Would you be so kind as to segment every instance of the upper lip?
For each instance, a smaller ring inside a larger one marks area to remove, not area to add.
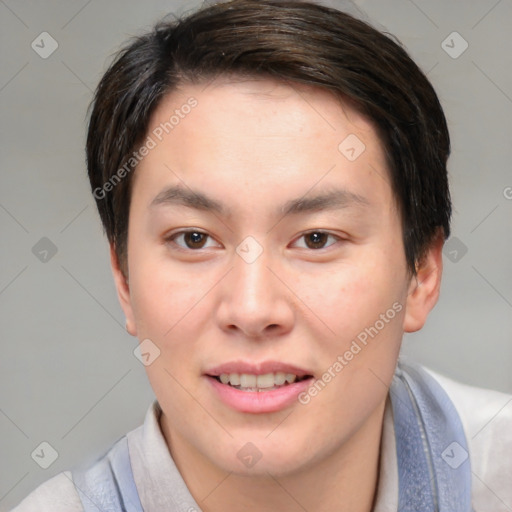
[[[223,374],[245,374],[262,375],[270,373],[275,373],[279,372],[296,375],[297,377],[312,376],[312,372],[306,370],[295,365],[277,361],[268,360],[268,361],[257,362],[235,361],[227,362],[211,368],[205,372],[207,375],[217,377]]]

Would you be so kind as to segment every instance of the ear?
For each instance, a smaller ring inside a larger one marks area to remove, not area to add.
[[[133,336],[137,336],[136,328],[132,306],[128,279],[124,274],[120,266],[119,260],[113,244],[110,244],[110,252],[111,266],[119,301],[126,318],[126,331]]]
[[[406,308],[403,327],[405,332],[414,332],[420,330],[424,325],[428,315],[438,301],[440,290],[443,264],[442,257],[442,250],[444,243],[444,233],[440,230],[426,253],[417,267],[417,274],[411,278],[406,303]]]

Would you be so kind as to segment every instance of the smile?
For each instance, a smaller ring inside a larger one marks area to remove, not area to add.
[[[223,373],[214,378],[223,384],[228,385],[236,389],[247,392],[263,392],[281,388],[308,378],[308,376],[300,377],[292,373],[277,372],[275,373],[268,373],[261,375],[242,373]]]

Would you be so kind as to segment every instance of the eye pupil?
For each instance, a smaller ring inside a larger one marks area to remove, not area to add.
[[[317,232],[312,232],[305,236],[307,237],[306,238],[307,244],[309,248],[319,248],[316,246],[320,245],[321,246],[325,244],[326,238],[328,236],[327,233]],[[311,241],[312,247],[310,244]]]
[[[193,247],[197,247],[197,245],[203,246],[204,242],[204,234],[199,232],[187,232],[189,233],[185,233],[185,238],[187,245],[192,245]],[[203,242],[203,244],[200,243]]]

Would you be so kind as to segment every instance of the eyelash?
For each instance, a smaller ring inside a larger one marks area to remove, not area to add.
[[[203,235],[207,237],[212,238],[210,235],[199,230],[193,229],[188,230],[183,230],[175,233],[165,238],[165,243],[171,243],[177,246],[177,250],[188,252],[198,252],[205,248],[203,247],[198,249],[186,248],[176,244],[175,240],[180,236],[185,235],[189,233],[195,233]],[[311,230],[300,235],[297,240],[305,237],[314,233],[319,234],[326,235],[330,237],[334,238],[342,242],[346,240],[327,231],[319,230]],[[307,247],[303,247],[306,249],[317,252],[330,247],[335,244],[331,244],[326,247],[324,247],[317,249],[311,249]]]

